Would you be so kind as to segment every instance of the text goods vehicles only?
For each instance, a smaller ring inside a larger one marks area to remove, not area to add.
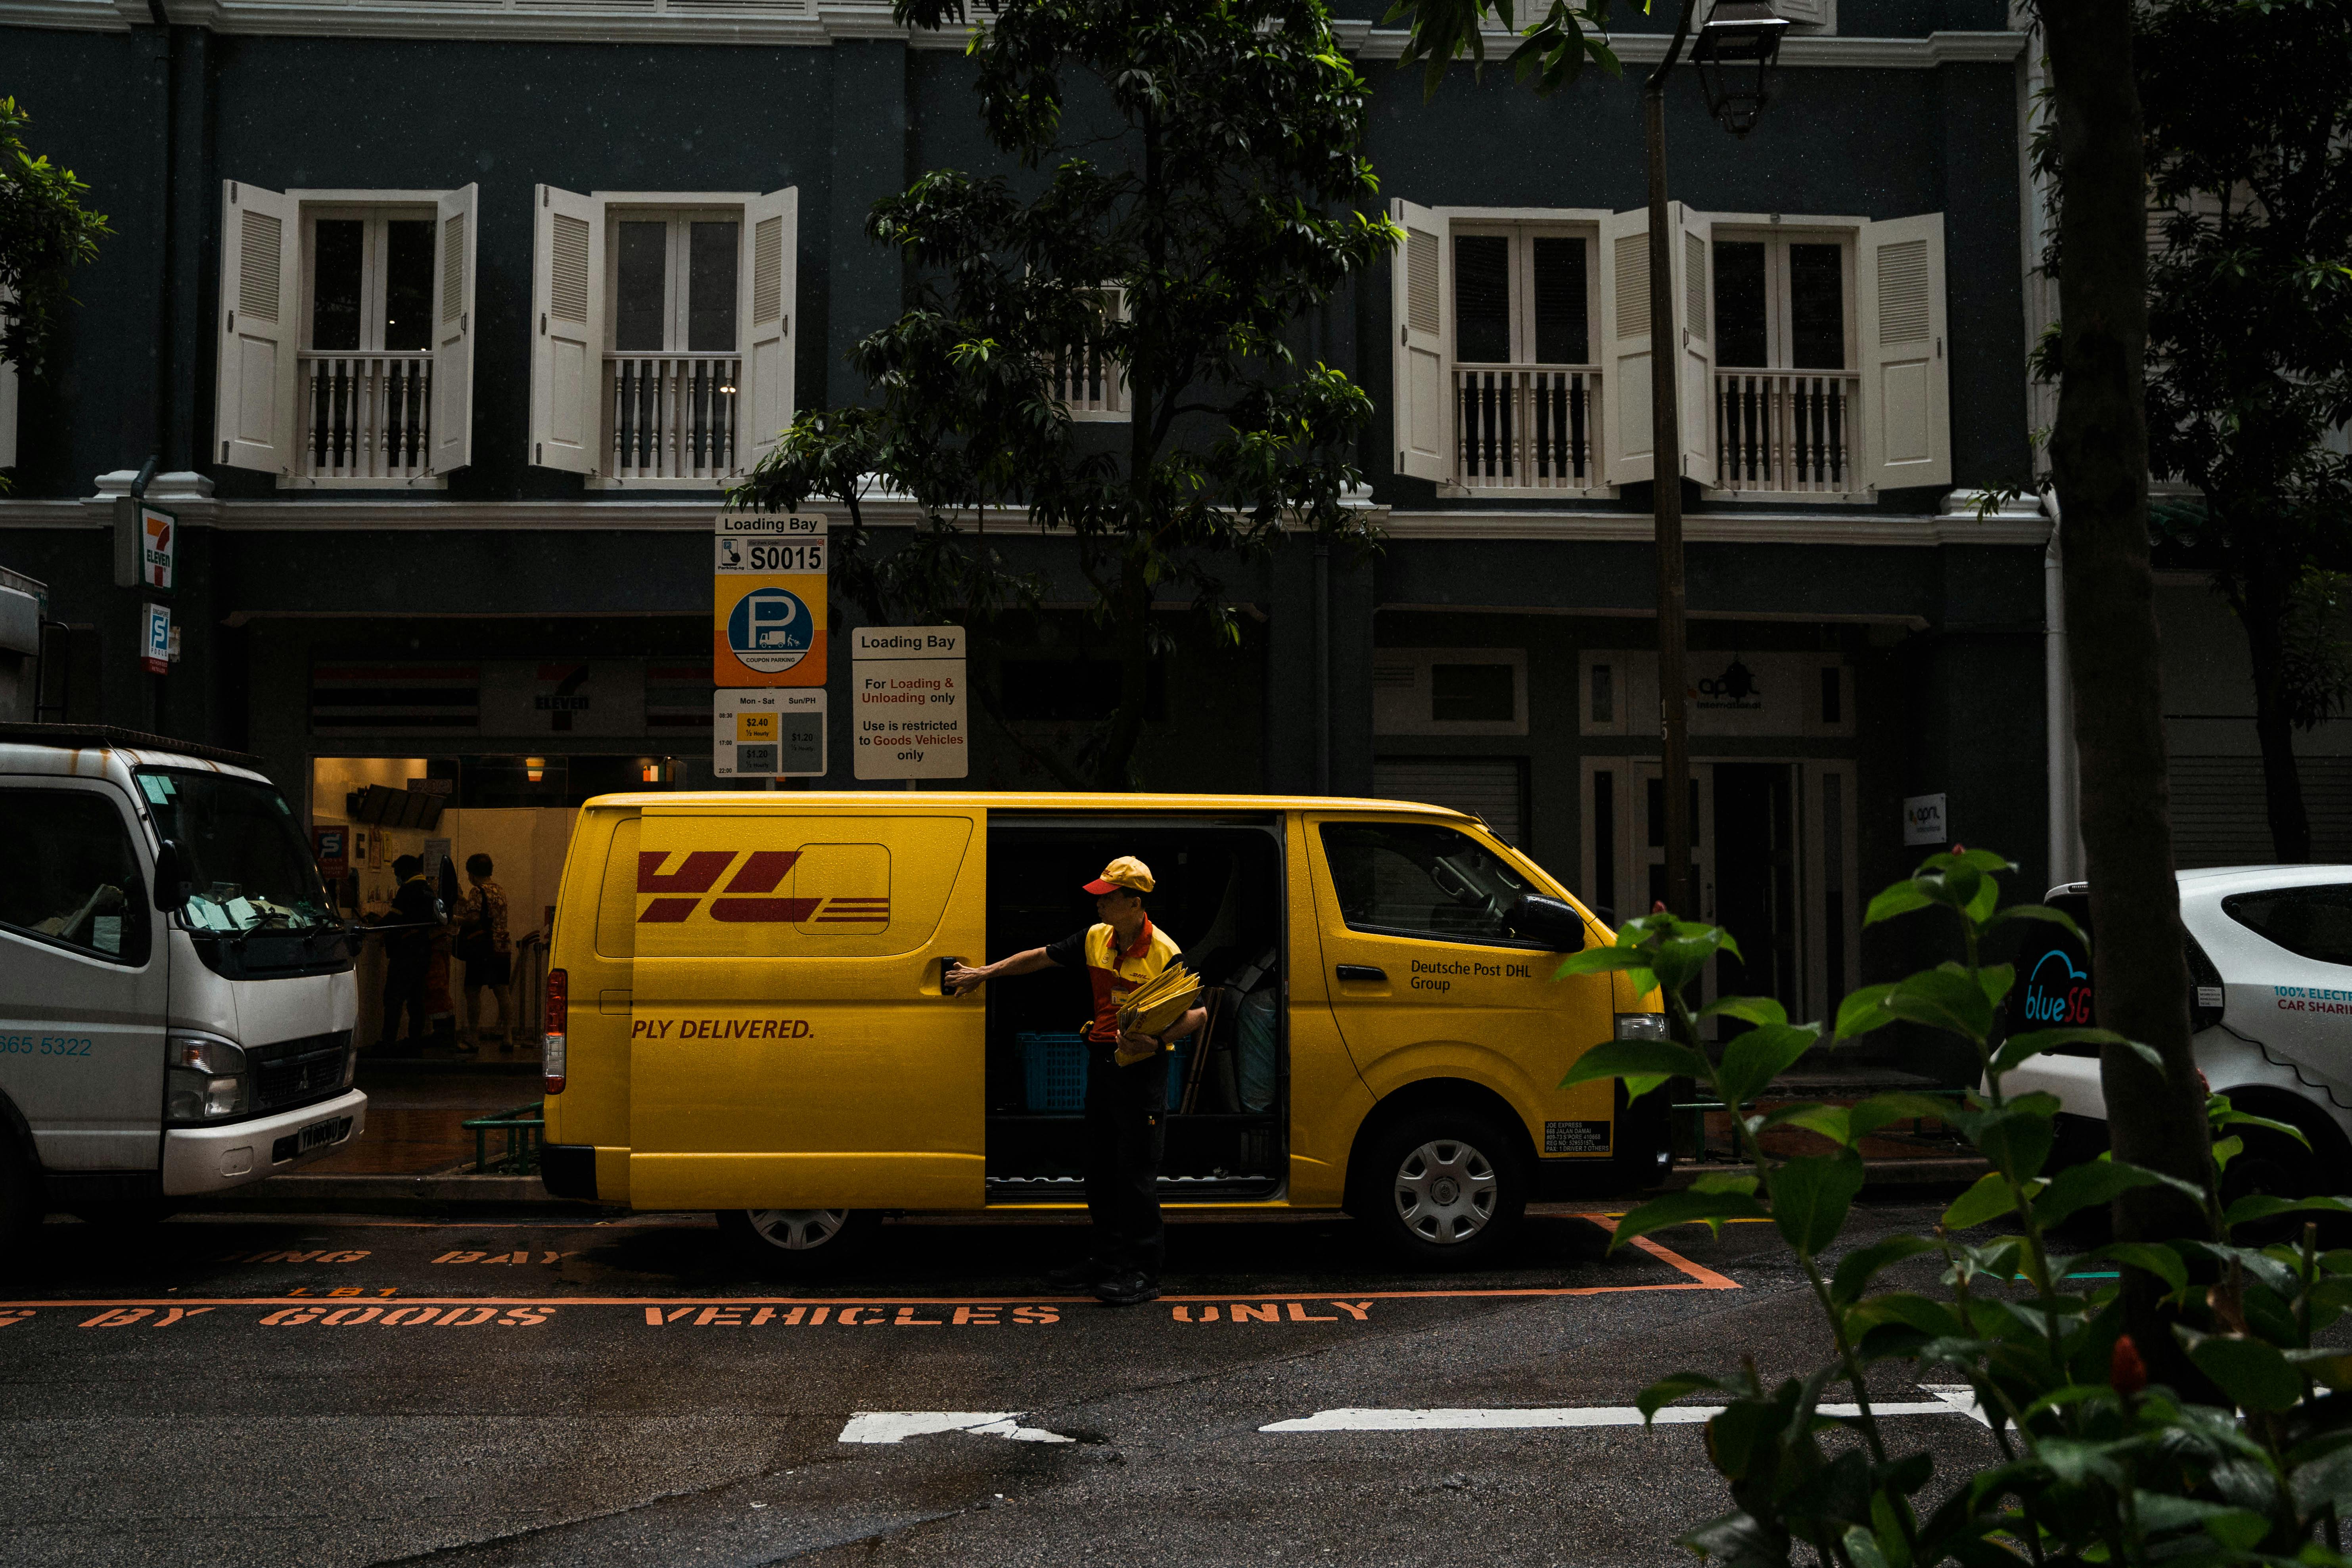
[[[768,1262],[814,1261],[877,1211],[1023,1209],[1082,1202],[1084,1082],[1093,1065],[1079,1037],[1089,1010],[1086,975],[1048,971],[952,994],[945,970],[1053,943],[1095,920],[1079,885],[1117,856],[1139,856],[1156,871],[1148,913],[1202,981],[1207,1026],[1142,1070],[1168,1073],[1161,1201],[1238,1211],[1346,1209],[1377,1224],[1407,1255],[1429,1263],[1473,1260],[1500,1244],[1529,1198],[1649,1184],[1667,1160],[1664,1120],[1608,1081],[1559,1088],[1572,1061],[1601,1040],[1662,1035],[1656,997],[1635,997],[1622,973],[1555,978],[1561,953],[1610,940],[1608,931],[1544,870],[1459,812],[1387,802],[1231,796],[672,793],[592,799],[575,826],[554,923],[548,1015],[545,1183],[552,1194],[652,1210],[714,1210]]]

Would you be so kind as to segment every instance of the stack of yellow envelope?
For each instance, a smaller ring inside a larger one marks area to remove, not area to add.
[[[1176,1024],[1197,1001],[1201,984],[1180,961],[1127,994],[1121,1000],[1118,1021],[1123,1032],[1157,1035]],[[1150,1051],[1130,1054],[1122,1047],[1118,1057],[1122,1066],[1143,1058]]]

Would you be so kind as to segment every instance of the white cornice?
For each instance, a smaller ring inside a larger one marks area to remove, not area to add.
[[[624,499],[591,501],[446,501],[358,499],[250,500],[150,491],[190,527],[271,532],[564,531],[708,532],[718,510],[711,499]],[[1931,547],[1947,544],[2042,547],[2050,527],[2041,514],[2012,508],[1980,521],[1962,491],[1938,517],[1898,517],[1855,511],[1740,515],[1695,512],[1685,519],[1685,538],[1693,542],[1865,547]],[[1652,539],[1652,518],[1643,512],[1456,510],[1394,512],[1367,506],[1366,520],[1396,540],[1507,540],[1646,543]],[[0,533],[14,529],[104,528],[110,525],[110,493],[77,500],[0,500]],[[911,526],[915,510],[903,500],[875,497],[860,506],[866,525],[885,529]],[[835,506],[806,509],[824,511],[836,526],[847,524],[846,510]],[[1008,534],[1027,531],[1007,516],[1000,525]]]
[[[373,4],[366,0],[164,0],[171,21],[222,33],[320,37],[437,37],[563,42],[651,42],[824,46],[844,39],[905,38],[910,48],[962,51],[970,33],[962,27],[911,34],[893,23],[887,0],[436,0],[432,4]],[[1923,37],[1796,37],[1784,42],[1780,58],[1788,66],[1928,69],[1949,63],[2007,62],[2023,51],[2022,32],[1938,31]],[[132,0],[0,0],[0,26],[117,31],[145,21],[149,12]],[[1340,19],[1332,27],[1342,48],[1370,61],[1401,58],[1407,33]],[[1652,64],[1664,57],[1664,34],[1617,35],[1612,45],[1626,64]],[[1517,44],[1515,34],[1487,33],[1488,63],[1497,64]]]

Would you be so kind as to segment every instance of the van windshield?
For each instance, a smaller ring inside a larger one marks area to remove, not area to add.
[[[322,882],[282,796],[268,784],[217,773],[141,769],[136,775],[160,837],[176,842],[191,893],[183,914],[191,931],[233,933],[262,929],[298,932],[341,927]]]

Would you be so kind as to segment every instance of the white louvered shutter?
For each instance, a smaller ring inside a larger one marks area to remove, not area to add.
[[[277,473],[290,472],[294,459],[300,256],[299,204],[278,193],[231,180],[224,183],[221,284],[215,414],[218,460],[222,465]]]
[[[1612,485],[1652,479],[1651,340],[1647,210],[1637,209],[1604,216],[1600,226],[1601,402],[1606,480]]]
[[[740,443],[736,471],[747,471],[771,451],[795,415],[793,315],[796,306],[798,188],[793,187],[764,195],[746,204],[742,227],[747,262],[739,271],[739,319],[742,323]]]
[[[1391,256],[1392,325],[1397,334],[1393,353],[1392,395],[1396,470],[1402,475],[1442,482],[1452,478],[1452,407],[1449,368],[1451,270],[1445,220],[1433,209],[1399,199],[1391,201],[1390,216],[1407,231],[1404,242]]]
[[[477,234],[478,209],[478,185],[472,184],[439,197],[436,214],[436,257],[432,309],[434,351],[430,468],[443,474],[469,465],[471,459],[473,367]]]
[[[1856,258],[1862,434],[1864,456],[1859,470],[1863,484],[1875,489],[1951,483],[1943,214],[1867,224],[1859,233]]]
[[[1677,410],[1682,441],[1681,461],[1684,477],[1706,486],[1717,481],[1716,456],[1717,428],[1714,405],[1711,217],[1675,203],[1669,208],[1678,235],[1674,258],[1676,321],[1682,377],[1678,386]]]
[[[533,328],[530,383],[530,463],[537,466],[586,474],[597,473],[603,454],[602,384],[604,329],[604,201],[542,184],[536,188],[533,270]]]
[[[1794,25],[1825,26],[1829,20],[1829,0],[1771,0],[1771,9],[1774,15]]]

